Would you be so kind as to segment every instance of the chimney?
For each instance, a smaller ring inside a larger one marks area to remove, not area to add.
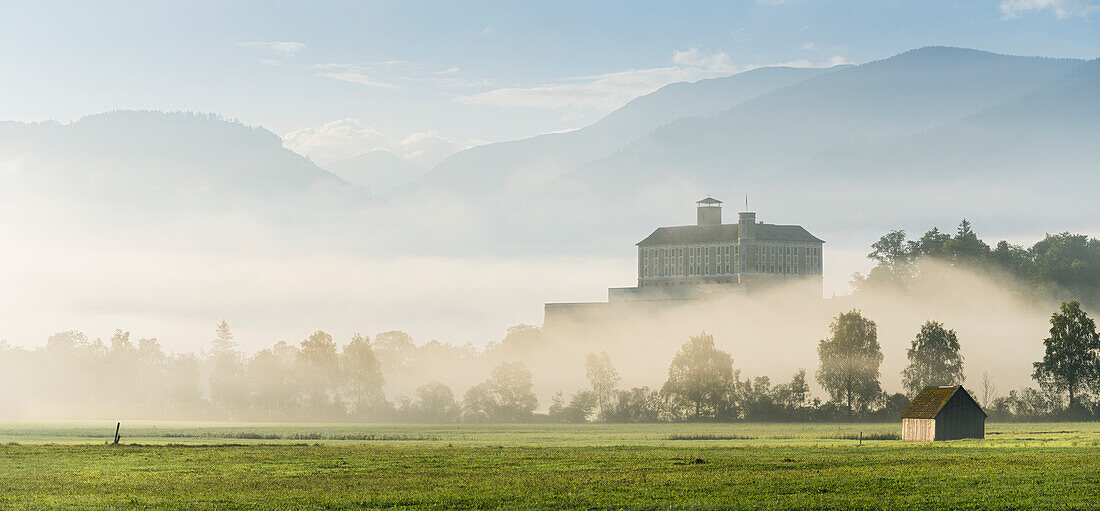
[[[708,225],[721,225],[721,206],[722,202],[711,197],[708,197],[697,202],[697,225],[701,226]]]
[[[755,239],[756,212],[740,212],[738,216],[739,219],[738,224],[739,225],[738,234],[739,239],[746,240],[750,240]]]

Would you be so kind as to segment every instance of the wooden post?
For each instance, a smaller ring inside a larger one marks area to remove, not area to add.
[[[118,444],[120,440],[119,429],[120,431],[120,422],[116,424],[116,431],[114,437],[114,444]]]
[[[859,437],[859,446],[863,445],[862,444],[862,432],[860,432]]]

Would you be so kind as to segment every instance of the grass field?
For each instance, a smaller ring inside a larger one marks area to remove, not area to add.
[[[737,508],[809,508],[832,507],[885,508],[1100,508],[1100,423],[989,424],[987,440],[915,445],[894,440],[865,440],[862,445],[852,437],[890,438],[899,431],[896,424],[838,424],[484,425],[336,425],[328,424],[124,423],[122,446],[105,444],[114,432],[114,423],[0,423],[0,509],[76,508],[249,509],[350,509],[368,507],[415,508]]]

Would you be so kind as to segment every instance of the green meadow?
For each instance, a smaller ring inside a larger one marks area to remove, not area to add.
[[[1100,423],[989,424],[986,439],[924,444],[897,441],[898,424],[392,425],[123,422],[120,445],[111,445],[114,422],[58,422],[50,423],[0,423],[0,509],[172,509],[547,508],[629,509],[808,508],[1100,508]]]

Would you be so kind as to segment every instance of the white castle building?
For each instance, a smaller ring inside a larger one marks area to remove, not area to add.
[[[552,316],[603,313],[616,305],[641,302],[694,301],[727,293],[746,292],[785,283],[800,283],[799,289],[815,290],[819,298],[822,290],[823,242],[800,225],[782,225],[757,222],[755,212],[739,212],[737,223],[722,224],[722,201],[708,197],[697,202],[697,221],[695,225],[660,227],[638,244],[638,287],[609,289],[607,303],[546,303],[544,324],[552,320]]]
[[[638,244],[638,284],[640,288],[658,286],[688,286],[722,284],[745,284],[752,280],[772,280],[821,278],[823,241],[800,226],[757,223],[755,212],[739,212],[737,224],[722,224],[721,201],[708,197],[697,202],[697,225],[658,228]]]

